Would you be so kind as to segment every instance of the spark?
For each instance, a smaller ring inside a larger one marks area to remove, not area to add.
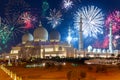
[[[54,28],[58,25],[62,23],[60,22],[64,19],[60,18],[62,17],[62,15],[60,11],[56,11],[56,9],[52,9],[54,10],[50,10],[50,12],[49,17],[46,17],[48,21],[48,24],[51,24],[52,28]]]
[[[82,23],[82,29],[84,37],[85,38],[89,37],[97,39],[98,38],[98,34],[103,34],[103,30],[104,20],[104,14],[100,11],[102,10],[97,7],[93,6],[86,6],[88,7],[83,7],[76,12],[74,20],[76,21],[74,21],[75,23],[75,27],[78,31],[79,29],[80,23],[79,25],[80,20],[80,16],[82,13],[82,21],[83,25]]]
[[[119,35],[115,35],[114,39],[115,37],[115,39],[119,39],[120,37]]]
[[[73,4],[74,3],[70,0],[63,0],[63,9],[64,7],[67,11],[69,8],[72,8]]]

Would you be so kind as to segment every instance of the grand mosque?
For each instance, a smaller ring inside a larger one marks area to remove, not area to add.
[[[39,27],[34,30],[33,34],[29,33],[28,32],[23,35],[22,38],[22,43],[21,43],[14,47],[13,46],[10,53],[10,57],[13,58],[29,58],[33,57],[38,58],[45,58],[58,57],[63,58],[70,57],[74,57],[72,58],[76,57],[76,49],[71,46],[71,45],[66,42],[62,42],[60,41],[61,37],[60,33],[58,31],[54,30],[49,34],[48,33],[48,32],[40,23]]]

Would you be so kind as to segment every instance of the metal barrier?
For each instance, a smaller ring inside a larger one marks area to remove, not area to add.
[[[7,74],[14,80],[23,80],[22,77],[18,76],[14,73],[2,65],[1,64],[0,68]]]

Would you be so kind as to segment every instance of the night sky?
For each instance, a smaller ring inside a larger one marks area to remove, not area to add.
[[[109,14],[116,10],[119,11],[120,11],[120,0],[70,0],[74,2],[73,3],[72,7],[66,10],[63,6],[63,0],[27,0],[23,0],[23,2],[25,1],[25,3],[19,5],[13,4],[16,2],[14,2],[15,0],[4,0],[0,0],[0,15],[3,20],[5,20],[7,13],[11,15],[7,15],[8,16],[12,16],[15,12],[16,14],[14,15],[21,16],[19,15],[25,12],[30,12],[33,17],[34,15],[35,19],[35,20],[32,26],[34,26],[34,27],[27,29],[22,29],[18,28],[19,30],[23,30],[24,32],[28,32],[33,33],[34,30],[37,26],[38,28],[39,21],[41,21],[43,26],[47,29],[49,33],[54,29],[52,27],[49,23],[48,25],[48,20],[45,18],[49,16],[50,10],[56,9],[56,11],[60,11],[62,15],[62,20],[60,24],[55,27],[56,30],[60,32],[62,37],[61,36],[61,41],[66,41],[66,37],[68,36],[68,29],[69,25],[70,27],[73,31],[72,37],[78,37],[76,31],[74,31],[74,14],[82,7],[92,5],[97,7],[101,9],[101,10],[104,15],[104,19],[106,20]],[[10,36],[10,38],[4,45],[1,41],[0,44],[1,48],[0,52],[8,52],[11,48],[11,47],[16,45],[22,42],[21,41],[22,35],[25,33],[17,33],[15,37],[14,35],[14,40],[12,36]],[[89,45],[93,45],[96,46],[96,44],[98,48],[101,43],[104,44],[105,36],[106,33],[105,32],[106,28],[102,28],[104,29],[104,33],[103,35],[99,35],[97,39],[93,39],[90,37],[84,39],[84,49],[86,49]],[[44,6],[49,8],[46,10],[41,7],[43,6],[43,2],[48,2],[46,3],[50,6]],[[73,44],[73,46],[77,48],[78,41],[70,42]],[[117,40],[118,45],[117,45],[116,49],[120,49],[120,40]],[[116,34],[119,35],[120,37],[120,27]],[[18,24],[17,27],[19,27],[22,25]],[[21,1],[16,0],[17,1],[19,2]],[[106,48],[108,48],[109,47],[104,47]],[[9,3],[11,1],[10,5]],[[104,48],[102,47],[100,47],[100,48]],[[43,11],[45,10],[45,12]],[[10,19],[9,17],[8,19]],[[16,28],[16,24],[15,26]]]

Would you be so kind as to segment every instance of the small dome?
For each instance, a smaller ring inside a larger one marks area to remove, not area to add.
[[[106,50],[104,49],[103,48],[102,53],[106,53]]]
[[[61,37],[59,32],[58,32],[54,30],[54,32],[53,30],[50,34],[50,41],[53,42],[51,41],[59,42]]]
[[[27,33],[23,35],[22,40],[23,45],[24,44],[28,41],[33,41],[33,35],[29,33]]]
[[[34,33],[34,41],[47,41],[48,39],[48,33],[46,29],[41,26],[39,26],[39,27],[35,29],[33,35]]]
[[[88,52],[91,52],[92,50],[92,46],[90,44],[88,47]]]

